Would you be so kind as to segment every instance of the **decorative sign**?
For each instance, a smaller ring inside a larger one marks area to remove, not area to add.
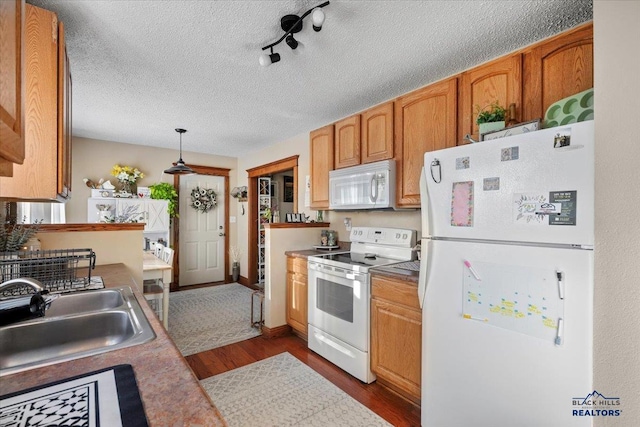
[[[549,193],[549,199],[551,203],[558,203],[561,205],[560,214],[549,217],[549,225],[565,225],[576,226],[577,209],[577,191],[557,191]]]
[[[473,221],[474,195],[473,188],[474,184],[472,180],[465,182],[454,182],[452,188],[451,217],[451,225],[456,226],[473,227]]]

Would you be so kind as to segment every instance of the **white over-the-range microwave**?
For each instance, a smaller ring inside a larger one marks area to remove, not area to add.
[[[396,164],[394,160],[385,160],[377,162],[334,170],[329,172],[329,209],[334,210],[389,209],[395,209]]]

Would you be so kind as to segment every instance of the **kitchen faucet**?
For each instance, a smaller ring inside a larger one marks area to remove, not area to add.
[[[0,326],[16,322],[22,320],[34,317],[43,317],[48,304],[51,301],[46,301],[41,295],[49,293],[40,281],[30,278],[16,278],[0,283],[0,293],[15,286],[26,285],[37,291],[34,295],[22,295],[15,297],[9,298],[0,302]]]
[[[23,285],[27,285],[33,288],[37,292],[43,293],[44,289],[44,285],[39,281],[35,279],[29,278],[15,278],[17,279],[12,279],[4,282],[0,284],[0,292],[4,291],[4,290],[21,284]]]

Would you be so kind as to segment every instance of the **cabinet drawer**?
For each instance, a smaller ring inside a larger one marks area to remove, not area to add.
[[[372,297],[379,298],[420,310],[417,285],[411,282],[404,282],[399,280],[389,279],[382,277],[372,276]]]
[[[289,271],[307,276],[307,260],[303,258],[293,257],[287,257],[287,271]]]

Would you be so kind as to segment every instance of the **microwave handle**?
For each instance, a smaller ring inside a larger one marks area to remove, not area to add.
[[[374,203],[377,201],[378,195],[377,175],[375,172],[372,177],[370,182],[371,186],[370,193],[370,201]]]

